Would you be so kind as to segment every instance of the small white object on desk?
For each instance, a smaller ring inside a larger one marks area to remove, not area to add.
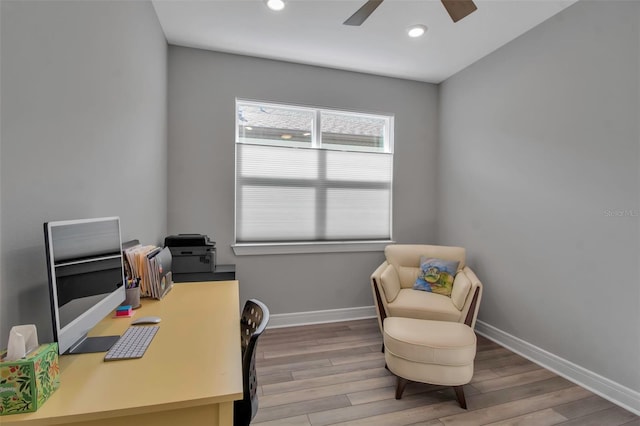
[[[135,320],[131,322],[131,325],[153,324],[158,324],[161,320],[161,318],[156,316],[145,316],[147,317],[142,317]]]
[[[22,325],[11,327],[7,348],[7,354],[3,361],[15,361],[25,357],[29,353],[39,347],[36,326],[32,324]]]

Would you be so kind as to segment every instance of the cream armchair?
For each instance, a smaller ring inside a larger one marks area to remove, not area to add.
[[[465,263],[465,249],[460,247],[421,245],[390,245],[385,248],[386,261],[381,264],[370,277],[381,332],[383,320],[387,317],[401,317],[458,322],[474,327],[481,299],[483,286],[473,271]],[[454,279],[451,297],[419,290],[414,290],[413,286],[420,271],[420,260],[422,256],[459,261],[459,266]]]

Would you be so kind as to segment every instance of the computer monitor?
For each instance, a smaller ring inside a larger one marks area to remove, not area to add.
[[[123,259],[121,243],[120,222],[118,217],[49,222],[44,224],[44,231],[54,340],[58,342],[60,354],[73,353],[105,352],[117,341],[120,336],[87,337],[87,333],[100,321],[121,304],[125,299],[125,293]]]

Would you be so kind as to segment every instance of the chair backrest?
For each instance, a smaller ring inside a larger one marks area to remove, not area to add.
[[[270,317],[269,311],[266,305],[260,301],[255,299],[250,299],[245,304],[241,318],[241,338],[243,381],[243,400],[234,402],[234,425],[249,425],[250,421],[255,417],[258,407],[257,388],[257,377],[255,365],[255,352],[258,339],[265,329]]]

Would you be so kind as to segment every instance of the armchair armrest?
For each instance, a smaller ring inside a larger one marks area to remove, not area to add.
[[[380,265],[372,275],[372,281],[375,280],[386,303],[390,303],[395,300],[401,288],[398,274],[393,266],[385,261],[384,263]]]
[[[400,284],[398,275],[393,266],[386,261],[384,261],[374,272],[371,276],[371,283],[376,311],[381,332],[383,327],[382,323],[387,316],[387,303],[392,302],[397,296],[400,290]]]
[[[385,261],[380,265],[379,265],[377,269],[372,273],[371,277],[372,281],[374,279],[376,279],[376,281],[379,281],[381,275],[387,267],[390,264],[386,261]]]
[[[482,284],[474,272],[466,265],[461,272],[465,274],[471,284],[471,288],[465,302],[462,312],[463,318],[465,318],[464,323],[473,328],[474,328],[482,296],[483,288]]]

